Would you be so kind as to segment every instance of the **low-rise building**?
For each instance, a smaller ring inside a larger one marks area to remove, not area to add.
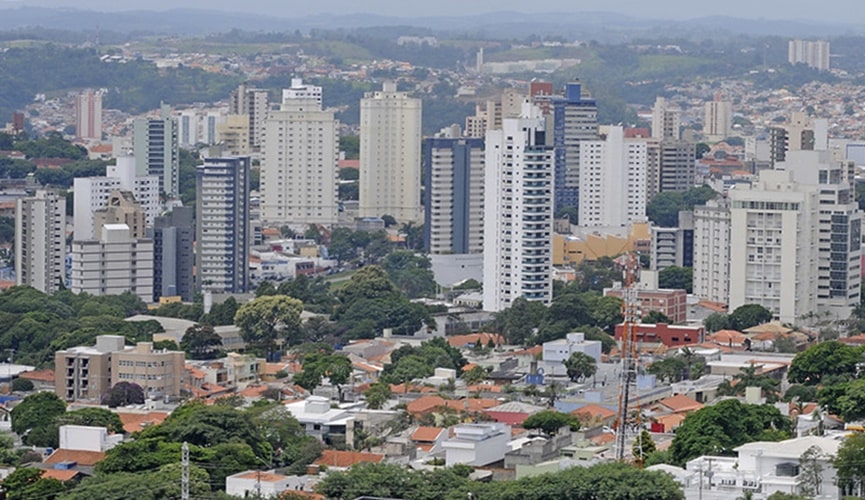
[[[454,437],[445,441],[442,445],[446,453],[446,465],[450,467],[457,464],[461,464],[473,466],[485,466],[503,460],[506,453],[510,450],[508,443],[511,439],[511,426],[499,423],[480,423],[478,424],[464,424],[453,427]]]
[[[566,375],[566,369],[563,363],[569,359],[572,354],[579,352],[587,355],[595,359],[596,363],[600,363],[602,352],[602,343],[599,341],[585,339],[585,334],[581,332],[573,332],[567,334],[566,338],[543,343],[542,355],[543,365],[546,375]]]
[[[705,340],[705,329],[701,326],[670,325],[663,323],[656,324],[638,324],[634,325],[637,342],[643,344],[660,344],[670,347],[677,347],[703,343]],[[620,324],[615,326],[615,336],[616,340],[621,340],[624,328],[624,324]]]
[[[185,353],[181,351],[172,351],[165,349],[153,349],[153,342],[140,342],[133,348],[123,350],[115,353],[111,360],[112,385],[121,382],[135,383],[143,388],[146,397],[180,397],[185,361]]]

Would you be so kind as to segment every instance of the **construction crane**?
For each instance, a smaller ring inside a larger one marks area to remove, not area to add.
[[[640,267],[638,255],[631,253],[622,257],[624,283],[622,292],[623,302],[622,306],[623,318],[623,325],[621,337],[621,369],[619,386],[618,407],[616,426],[616,444],[615,453],[616,459],[620,461],[625,460],[630,394],[630,387],[636,382],[638,355],[636,327],[640,319],[637,280]],[[636,457],[639,462],[641,457]]]

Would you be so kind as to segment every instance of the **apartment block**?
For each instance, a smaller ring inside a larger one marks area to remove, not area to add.
[[[804,64],[820,71],[828,71],[830,68],[830,42],[823,40],[810,41],[808,40],[795,39],[788,42],[788,61],[791,65],[800,64]]]
[[[193,248],[195,239],[194,207],[176,207],[169,213],[156,219],[153,229],[154,253],[154,289],[153,302],[157,303],[161,297],[179,296],[184,302],[191,302],[194,298],[195,287],[194,276],[195,257]]]
[[[719,303],[727,303],[729,299],[730,254],[731,250],[730,241],[730,200],[725,197],[719,197],[714,200],[710,200],[703,206],[694,207],[694,253],[693,276],[693,294],[701,299]]]
[[[247,140],[250,150],[259,150],[263,142],[265,126],[269,110],[269,96],[267,90],[252,88],[245,83],[230,93],[229,105],[229,115],[242,115],[248,117]]]
[[[16,199],[15,226],[15,264],[16,284],[30,286],[49,294],[58,290],[65,282],[66,236],[66,214],[65,198],[55,192],[39,190],[33,197]]]
[[[171,114],[170,106],[163,105],[160,110],[160,118],[140,118],[133,121],[133,147],[136,166],[136,175],[141,177],[151,175],[158,177],[160,191],[170,196],[177,196],[179,188],[179,148],[177,124]]]
[[[117,295],[129,291],[146,302],[151,302],[153,295],[153,242],[149,239],[132,237],[130,227],[125,224],[106,224],[102,227],[100,240],[73,240],[71,247],[71,266],[70,289],[76,294],[85,292],[95,296],[108,295]]]
[[[174,397],[180,396],[183,375],[185,364],[185,353],[181,351],[170,351],[166,349],[153,349],[153,342],[138,342],[134,348],[127,348],[114,353],[111,359],[111,365],[112,385],[122,382],[134,383],[142,387],[147,398],[157,398],[169,396]]]

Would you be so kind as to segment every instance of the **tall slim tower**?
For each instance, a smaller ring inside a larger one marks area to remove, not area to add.
[[[283,101],[280,111],[271,111],[267,122],[261,180],[262,190],[262,219],[274,223],[335,224],[338,218],[337,167],[339,144],[338,121],[334,119],[334,112],[321,110],[321,87],[303,86],[300,80],[294,79],[291,88],[283,92]]]
[[[555,200],[556,211],[569,207],[575,208],[579,207],[581,159],[580,147],[583,141],[598,139],[597,105],[594,99],[583,96],[581,83],[577,82],[567,83],[563,96],[552,98],[554,132],[556,185]]]
[[[723,99],[720,95],[716,95],[713,101],[705,102],[704,130],[704,134],[709,141],[721,141],[730,135],[732,124],[732,105],[731,101]]]
[[[679,140],[681,137],[680,129],[681,119],[681,111],[667,103],[666,99],[662,97],[657,97],[653,108],[651,133],[653,138],[662,140],[666,139]]]
[[[646,204],[646,180],[647,150],[646,141],[642,139],[625,139],[623,128],[619,126],[610,127],[603,140],[593,141],[583,141],[580,151],[580,179],[581,193],[579,201],[579,225],[587,227],[620,227],[645,218]]]
[[[78,138],[100,140],[102,137],[102,93],[89,90],[78,95],[76,99],[76,134]]]
[[[65,198],[54,192],[39,190],[33,197],[21,198],[16,201],[15,234],[15,268],[17,285],[28,285],[46,293],[53,293],[59,289],[65,278],[66,241],[65,228]]]
[[[554,170],[553,150],[545,133],[545,121],[538,108],[525,103],[522,118],[509,118],[504,120],[503,129],[487,131],[485,158],[485,183],[483,305],[484,310],[497,312],[507,308],[519,297],[548,304],[552,299],[552,245]]]
[[[134,121],[134,132],[133,147],[136,164],[136,172],[138,176],[154,175],[160,178],[160,191],[170,196],[177,196],[179,192],[179,148],[177,124],[170,114],[170,108],[166,105],[162,105],[160,112],[160,118],[141,118]]]
[[[195,290],[193,269],[195,264],[194,251],[195,229],[193,207],[175,207],[169,214],[157,218],[153,230],[154,252],[154,289],[153,301],[158,302],[161,296],[180,296],[183,301],[192,302]]]
[[[265,126],[269,110],[269,96],[267,90],[251,88],[244,83],[231,93],[229,101],[229,115],[241,115],[248,116],[248,143],[251,148],[255,150],[259,149],[262,145],[262,139],[264,135]]]
[[[208,158],[196,169],[196,212],[197,216],[196,233],[197,248],[196,259],[196,286],[199,291],[203,289],[219,293],[241,293],[249,290],[249,255],[250,233],[249,182],[250,157],[227,157],[223,158]]]
[[[382,91],[368,93],[361,101],[360,120],[360,160],[359,209],[361,217],[377,217],[389,214],[401,222],[421,222],[421,121],[422,105],[420,99],[410,98],[406,92],[398,92],[394,82],[384,82]]]

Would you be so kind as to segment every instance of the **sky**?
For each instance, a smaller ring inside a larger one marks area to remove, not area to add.
[[[726,15],[743,18],[794,19],[815,21],[846,22],[865,20],[859,0],[827,0],[818,3],[800,0],[729,0],[712,2],[696,0],[546,0],[540,4],[522,0],[279,0],[186,0],[0,0],[0,5],[10,6],[23,5],[78,8],[105,11],[132,10],[164,10],[176,8],[198,8],[231,11],[245,10],[252,13],[274,15],[282,17],[299,17],[312,14],[333,13],[368,13],[407,17],[472,14],[505,10],[545,12],[571,12],[600,11],[630,14],[634,17],[672,19],[685,19],[713,15]]]

